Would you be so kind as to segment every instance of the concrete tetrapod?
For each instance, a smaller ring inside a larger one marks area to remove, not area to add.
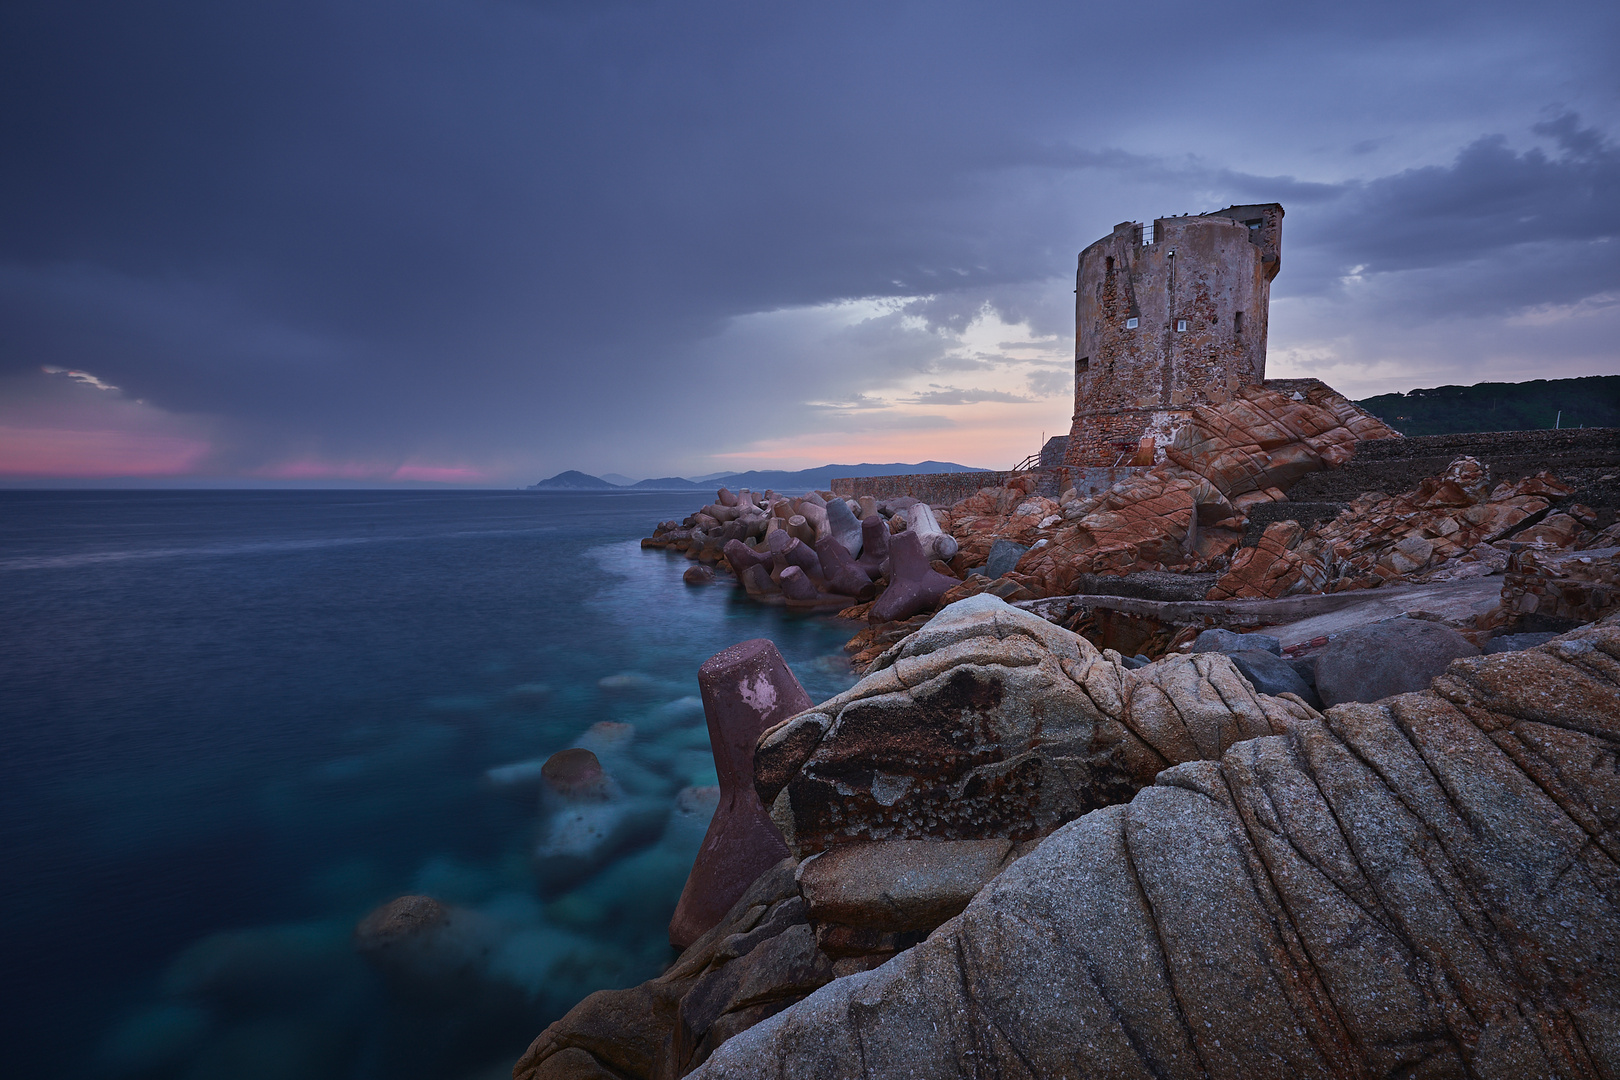
[[[788,855],[787,847],[760,801],[754,787],[753,764],[755,745],[764,730],[811,707],[812,702],[770,640],[753,638],[715,654],[699,668],[699,683],[721,793],[719,804],[688,877],[669,928],[670,943],[682,950],[715,925],[756,878]]]
[[[779,578],[781,571],[790,566],[796,566],[807,574],[823,578],[821,563],[814,549],[796,538],[790,537],[776,549],[773,555],[773,564]]]
[[[826,512],[832,539],[836,540],[851,557],[859,557],[862,550],[862,526],[850,509],[848,503],[842,499],[834,499],[826,505]]]
[[[815,584],[799,566],[791,565],[784,567],[777,579],[779,587],[783,595],[792,600],[811,602],[819,601],[821,594]]]
[[[881,575],[884,562],[888,561],[890,531],[886,520],[874,511],[863,518],[861,523],[863,542],[862,553],[857,560],[857,564],[871,579],[875,579]]]
[[[891,567],[888,587],[874,603],[868,614],[869,621],[876,623],[906,619],[932,608],[948,590],[961,583],[957,580],[934,570],[918,536],[908,531],[892,537],[889,546]]]
[[[762,553],[756,551],[740,540],[731,540],[726,543],[723,550],[726,559],[741,583],[744,579],[745,572],[752,566],[763,565],[769,569],[772,562],[772,557],[769,551]]]
[[[873,588],[870,578],[857,564],[835,535],[818,542],[815,549],[820,561],[824,577],[833,591],[863,601],[870,598]]]
[[[948,561],[955,556],[959,548],[956,539],[942,530],[929,505],[924,502],[918,502],[906,509],[905,516],[909,531],[917,535],[928,558]]]

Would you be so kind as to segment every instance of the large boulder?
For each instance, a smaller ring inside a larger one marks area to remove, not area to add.
[[[1136,1077],[1613,1077],[1620,1043],[1620,894],[1615,887],[1620,851],[1620,792],[1612,765],[1620,745],[1620,625],[1584,628],[1536,650],[1456,660],[1431,690],[1290,721],[1287,732],[1231,745],[1219,760],[1171,767],[1127,805],[1104,808],[1064,827],[998,877],[956,919],[880,968],[838,980],[721,1046],[694,1076],[709,1080],[801,1078]]]
[[[1480,650],[1461,634],[1436,623],[1402,617],[1354,629],[1332,638],[1315,662],[1316,686],[1321,699],[1329,706],[1346,702],[1369,702],[1426,688],[1455,658],[1479,655]]]
[[[1208,480],[1240,507],[1281,498],[1283,492],[1305,473],[1338,466],[1351,458],[1359,441],[1400,437],[1399,433],[1363,411],[1320,382],[1306,393],[1291,395],[1257,386],[1243,388],[1228,402],[1196,406],[1164,452],[1177,465]]]
[[[1038,595],[1072,595],[1083,576],[1096,573],[1118,574],[1157,570],[1173,566],[1196,572],[1223,556],[1240,541],[1243,519],[1226,496],[1205,478],[1187,474],[1173,466],[1162,466],[1123,481],[1096,498],[1069,504],[1048,535],[1032,541],[1032,549],[1017,562],[1017,578]]]
[[[1100,652],[1083,638],[985,593],[953,604],[876,660],[870,673],[853,688],[769,730],[761,739],[754,761],[756,788],[799,857],[846,842],[883,839],[1033,839],[1096,807],[1124,801],[1170,762],[1215,758],[1236,741],[1282,731],[1291,719],[1312,713],[1304,704],[1257,694],[1223,654],[1172,656],[1138,671],[1127,671],[1117,654]]]

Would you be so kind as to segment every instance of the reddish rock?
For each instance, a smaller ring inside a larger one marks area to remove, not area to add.
[[[721,793],[720,802],[688,878],[670,926],[670,940],[677,948],[686,948],[717,923],[756,878],[787,855],[787,848],[754,789],[754,749],[761,732],[811,707],[811,701],[770,640],[756,639],[737,644],[708,659],[699,669],[699,682]]]

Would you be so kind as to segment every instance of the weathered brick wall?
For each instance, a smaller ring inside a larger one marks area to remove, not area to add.
[[[876,477],[833,478],[831,488],[835,495],[850,498],[869,496],[879,499],[909,496],[932,505],[950,505],[977,492],[982,487],[1004,485],[1016,473],[1002,471],[994,472],[915,474]]]
[[[1076,488],[1082,496],[1100,493],[1131,476],[1148,471],[1137,467],[1079,469],[1066,467],[1016,473],[1007,471],[993,472],[928,474],[832,479],[831,489],[838,496],[854,498],[866,495],[879,499],[910,496],[937,506],[948,506],[975,493],[982,487],[999,487],[1015,476],[1033,477],[1037,493],[1055,498],[1070,487]]]

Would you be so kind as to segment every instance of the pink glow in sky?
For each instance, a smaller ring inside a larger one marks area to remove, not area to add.
[[[413,463],[398,464],[374,462],[332,462],[310,457],[279,463],[254,470],[253,476],[279,480],[335,480],[460,483],[475,483],[486,480],[489,474],[477,468]]]
[[[84,430],[0,425],[0,476],[21,478],[162,477],[182,475],[193,471],[213,449],[207,441],[180,435],[112,430]]]

